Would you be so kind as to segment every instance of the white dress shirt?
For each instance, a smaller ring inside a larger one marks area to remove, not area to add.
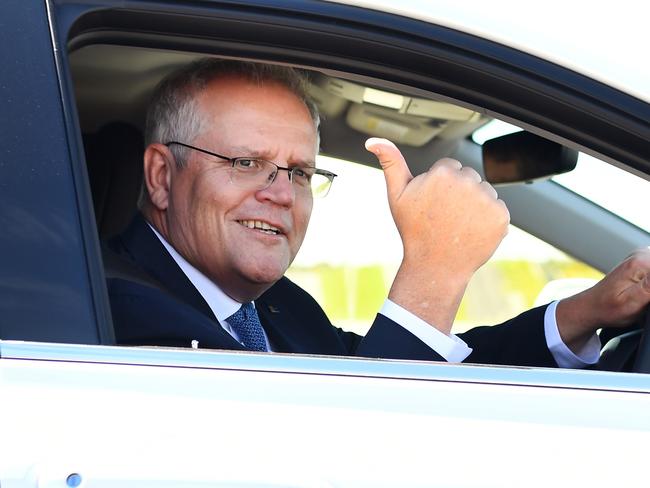
[[[192,265],[182,256],[150,225],[149,226],[167,250],[176,263],[205,300],[222,327],[227,332],[236,340],[241,343],[239,336],[226,320],[240,308],[242,304],[233,299],[227,295],[211,280]],[[263,330],[267,351],[273,351],[267,335]],[[199,343],[197,347],[202,347]]]
[[[462,362],[473,351],[465,342],[454,334],[446,335],[415,315],[387,299],[380,313],[389,318],[408,330],[449,362]],[[598,362],[601,345],[598,335],[594,334],[578,354],[573,353],[561,339],[557,325],[555,312],[558,302],[556,301],[548,305],[544,317],[544,327],[547,346],[558,365],[563,368],[582,368]]]
[[[453,334],[446,335],[412,313],[387,298],[379,312],[400,325],[417,337],[448,362],[462,362],[473,351],[463,340]],[[238,335],[225,320],[240,308],[241,304],[228,296],[212,281],[183,258],[153,227],[149,225],[171,256],[202,296],[209,306],[222,327],[233,337],[240,342]],[[565,368],[582,368],[597,362],[600,350],[600,341],[596,333],[578,354],[574,354],[563,342],[558,331],[555,313],[557,301],[547,307],[544,318],[544,326],[547,345],[558,366]],[[264,333],[268,351],[273,351],[272,347],[265,332]]]

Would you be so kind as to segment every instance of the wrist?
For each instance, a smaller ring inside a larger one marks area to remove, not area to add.
[[[445,334],[449,334],[461,300],[470,277],[466,276],[461,273],[450,273],[444,268],[435,269],[430,271],[430,267],[419,263],[410,264],[405,260],[400,267],[389,293],[389,299],[423,320]]]
[[[561,300],[558,304],[556,310],[556,322],[560,336],[565,344],[574,351],[580,350],[593,335],[598,327],[598,318],[593,315],[594,308],[590,302],[589,296],[588,292],[584,292]]]

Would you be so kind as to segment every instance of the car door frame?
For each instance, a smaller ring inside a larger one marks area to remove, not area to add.
[[[646,103],[603,84],[539,58],[463,32],[397,15],[320,1],[257,1],[171,2],[131,0],[117,2],[93,0],[47,0],[46,7],[68,149],[68,157],[77,207],[79,246],[76,253],[84,257],[88,296],[84,302],[91,313],[71,326],[59,323],[46,335],[42,326],[32,334],[2,330],[3,337],[106,344],[113,343],[112,329],[94,216],[67,53],[92,43],[112,43],[162,49],[180,49],[203,53],[289,63],[333,73],[340,72],[359,79],[383,80],[386,86],[410,86],[426,92],[436,93],[469,108],[479,107],[484,113],[519,121],[524,126],[560,141],[587,148],[591,153],[645,173],[650,173],[650,162],[645,154],[650,134]]]

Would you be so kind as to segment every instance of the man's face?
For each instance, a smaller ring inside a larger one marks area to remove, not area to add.
[[[295,191],[285,171],[279,171],[274,181],[266,190],[245,189],[230,181],[230,165],[227,161],[189,149],[186,168],[171,171],[169,202],[166,212],[166,226],[170,242],[187,260],[218,284],[228,295],[240,301],[254,298],[282,277],[296,255],[304,238],[312,209],[312,196]],[[237,78],[228,78],[214,81],[198,97],[198,105],[204,120],[204,132],[191,141],[179,141],[230,157],[252,156],[265,159],[284,167],[299,165],[314,165],[317,151],[317,131],[305,105],[283,86],[274,84],[259,86]],[[277,234],[251,227],[260,222],[280,230]]]

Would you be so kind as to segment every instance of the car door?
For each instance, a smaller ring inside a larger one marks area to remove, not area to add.
[[[0,418],[8,419],[0,449],[0,480],[3,486],[404,486],[503,486],[571,484],[643,486],[643,447],[647,440],[650,382],[648,375],[255,353],[113,346],[111,322],[83,141],[87,119],[122,108],[84,105],[81,90],[93,90],[93,83],[74,73],[76,54],[117,52],[115,71],[136,59],[143,77],[155,71],[157,55],[181,61],[205,54],[293,64],[343,79],[413,96],[436,96],[464,108],[509,120],[645,174],[649,171],[647,103],[554,63],[462,31],[395,13],[327,2],[179,2],[78,0],[25,4],[14,2],[1,6],[7,29],[0,53],[15,69],[3,71],[9,95],[0,101],[11,116],[1,139],[13,156],[3,158],[1,208],[8,234],[0,240],[0,254],[5,275],[0,333]],[[524,185],[503,189],[515,223],[544,235],[531,210],[530,200],[555,207],[569,226],[587,225],[586,214],[608,215],[576,197],[553,198],[561,190],[546,182],[531,189]],[[648,234],[611,215],[611,224],[591,229],[591,235],[621,249],[644,242]],[[580,245],[552,225],[545,235],[559,246],[580,251]],[[373,164],[360,148],[345,154],[362,163]],[[461,145],[467,149],[468,159],[476,160],[475,146]],[[414,163],[414,171],[422,171],[429,162]],[[595,464],[607,450],[608,463]],[[109,63],[97,55],[96,64]]]

